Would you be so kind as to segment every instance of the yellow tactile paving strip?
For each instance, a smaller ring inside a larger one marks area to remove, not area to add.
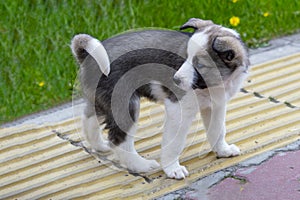
[[[236,143],[241,149],[243,154],[239,157],[224,159],[217,159],[206,142],[203,127],[198,116],[192,127],[188,139],[187,146],[181,157],[181,162],[190,170],[190,175],[187,179],[179,181],[167,179],[161,170],[141,176],[134,176],[123,170],[119,170],[108,161],[111,156],[107,155],[96,159],[76,144],[80,144],[80,124],[78,119],[74,119],[58,124],[43,126],[26,126],[15,128],[0,129],[0,199],[127,199],[147,199],[154,198],[183,187],[200,178],[216,171],[238,163],[253,156],[272,149],[283,146],[300,139],[300,53],[291,56],[252,67],[251,75],[245,89],[249,93],[239,93],[231,102],[228,109],[227,124],[228,133],[227,140],[231,143]],[[140,127],[136,144],[136,148],[144,156],[159,160],[161,132],[164,119],[162,106],[144,101],[141,110]]]
[[[300,55],[299,53],[277,60],[268,62],[254,67],[251,72],[251,77],[245,88],[250,91],[259,93],[264,96],[273,98],[279,101],[289,103],[294,106],[300,107]]]

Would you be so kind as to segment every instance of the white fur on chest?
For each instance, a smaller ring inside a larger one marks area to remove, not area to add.
[[[236,69],[236,71],[230,76],[228,80],[225,81],[223,86],[224,88],[225,98],[227,103],[241,88],[241,86],[244,80],[247,78],[248,74],[242,66],[242,68]],[[200,108],[204,108],[211,107],[211,98],[212,98],[209,91],[211,89],[207,88],[202,90],[197,90],[195,91],[197,95],[198,101]]]

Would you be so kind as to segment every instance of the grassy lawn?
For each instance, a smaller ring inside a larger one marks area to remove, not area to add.
[[[7,122],[28,114],[49,108],[72,99],[72,91],[78,70],[69,48],[70,40],[74,34],[85,32],[95,36],[101,40],[126,30],[144,27],[162,27],[177,30],[179,26],[192,17],[212,20],[216,23],[236,29],[251,48],[266,44],[269,39],[293,33],[300,30],[300,1],[296,0],[202,0],[176,0],[172,1],[162,0],[104,0],[100,1],[76,0],[65,1],[61,0],[27,0],[22,1],[12,0],[0,0],[1,15],[0,22],[1,45],[0,70],[0,123]],[[233,16],[238,17],[237,24],[230,20]]]

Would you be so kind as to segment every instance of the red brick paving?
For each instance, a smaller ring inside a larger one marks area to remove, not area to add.
[[[218,184],[209,189],[207,196],[209,200],[300,200],[300,149],[299,151],[280,153],[260,165],[242,169],[239,169],[232,177],[228,177]]]

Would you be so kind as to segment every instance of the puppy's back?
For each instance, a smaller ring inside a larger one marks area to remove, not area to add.
[[[131,51],[146,49],[155,49],[169,51],[178,55],[186,59],[186,54],[187,42],[191,35],[190,34],[176,31],[166,30],[143,30],[141,31],[134,31],[118,35],[109,39],[102,41],[102,43],[109,55],[111,62],[112,62],[119,57]]]

